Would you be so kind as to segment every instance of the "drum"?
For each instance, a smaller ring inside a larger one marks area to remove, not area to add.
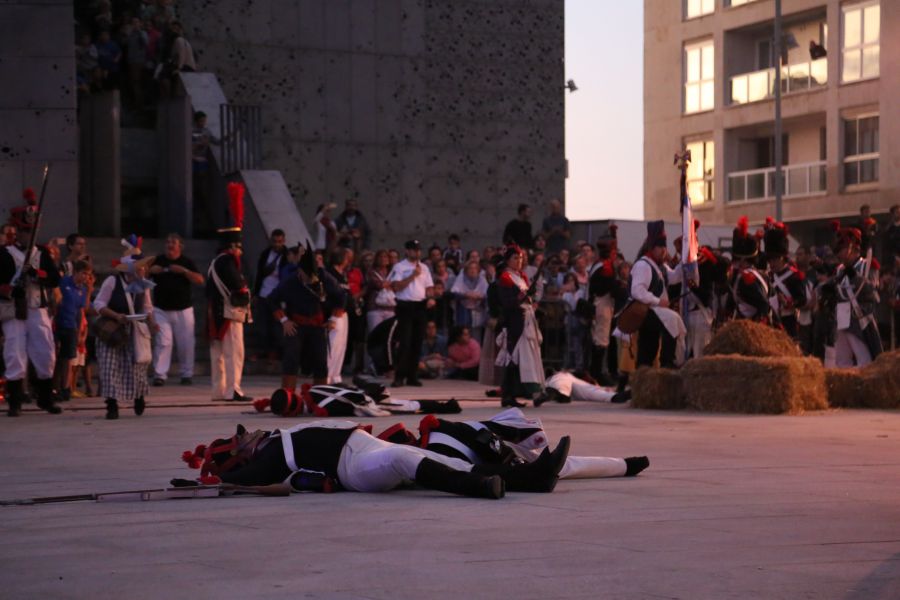
[[[626,334],[631,334],[637,332],[640,328],[645,319],[650,308],[650,305],[631,299],[618,315],[617,326],[620,331]]]

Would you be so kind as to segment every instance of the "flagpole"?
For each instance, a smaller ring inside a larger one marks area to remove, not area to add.
[[[682,218],[682,245],[680,265],[682,273],[682,289],[680,311],[685,328],[687,328],[688,318],[688,304],[687,300],[688,286],[688,271],[685,256],[690,253],[691,241],[690,235],[693,227],[692,212],[690,208],[690,199],[687,194],[686,179],[686,173],[691,160],[691,151],[686,149],[681,153],[675,155],[675,163],[680,172],[680,190],[679,205]],[[688,361],[691,345],[688,341],[691,333],[689,329],[685,338],[684,362]]]

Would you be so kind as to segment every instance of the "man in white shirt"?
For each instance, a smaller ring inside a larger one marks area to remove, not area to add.
[[[648,235],[643,246],[644,254],[632,265],[630,293],[632,299],[650,307],[638,333],[637,366],[652,366],[658,353],[661,368],[674,368],[676,357],[676,342],[680,340],[683,344],[686,329],[680,315],[669,307],[668,286],[682,281],[682,271],[678,269],[671,269],[664,263],[667,253],[667,242],[664,221],[649,221],[647,225]]]
[[[394,265],[388,277],[392,284],[396,299],[397,330],[395,338],[400,342],[400,355],[395,363],[395,376],[392,386],[397,387],[404,385],[404,380],[409,386],[422,386],[416,375],[426,322],[426,305],[433,292],[433,282],[430,270],[420,262],[421,248],[418,240],[412,240],[405,243],[406,259]]]

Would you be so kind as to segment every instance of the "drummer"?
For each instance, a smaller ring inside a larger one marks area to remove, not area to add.
[[[668,286],[682,282],[682,270],[672,269],[665,262],[667,254],[667,239],[663,220],[647,222],[648,235],[642,246],[642,255],[632,267],[631,277],[630,296],[638,310],[644,304],[648,309],[638,329],[638,337],[636,367],[652,366],[658,354],[660,366],[664,368],[674,368],[676,364],[676,356],[683,357],[683,352],[686,329],[680,315],[669,307]],[[620,318],[620,329],[624,319]]]

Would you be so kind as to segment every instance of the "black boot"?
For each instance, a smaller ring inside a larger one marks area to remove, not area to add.
[[[423,400],[419,400],[420,408],[420,412],[423,414],[457,414],[462,412],[460,405],[456,399],[451,399],[447,401]]]
[[[590,366],[588,370],[591,376],[594,380],[599,382],[602,376],[604,359],[605,359],[605,350],[602,346],[591,345],[590,362]]]
[[[518,387],[518,366],[510,362],[504,369],[504,373],[501,388],[501,407],[514,407],[521,408],[526,405],[515,400]]]
[[[629,373],[620,371],[618,376],[618,380],[616,390],[617,393],[624,393],[629,382]]]
[[[608,347],[599,347],[600,355],[600,364],[598,368],[598,375],[594,377],[600,385],[606,387],[611,387],[617,384],[611,375],[610,375],[608,362],[609,358],[609,351]]]
[[[51,414],[60,414],[63,410],[53,402],[53,398],[52,379],[39,379],[37,382],[36,387],[38,395],[37,406],[43,410]]]
[[[141,416],[144,412],[146,405],[145,400],[143,396],[135,399],[133,407],[134,412],[137,416]]]
[[[12,417],[17,417],[21,415],[21,410],[23,391],[23,384],[22,380],[7,380],[6,385],[6,400],[8,405],[7,416]]]
[[[457,471],[442,463],[425,457],[418,465],[415,476],[415,482],[425,488],[476,498],[501,499],[505,494],[505,487],[503,478],[498,475],[483,475],[475,472]]]
[[[645,456],[641,456],[639,457],[628,457],[624,459],[626,463],[626,470],[625,477],[631,477],[636,475],[645,469],[649,467],[649,459]]]
[[[558,474],[564,465],[567,458],[570,446],[570,437],[564,436],[553,452],[545,449],[538,459],[533,462],[511,465],[506,464],[494,465],[478,465],[473,469],[473,473],[485,475],[500,475],[504,480],[509,491],[544,493],[552,492],[558,479]]]
[[[119,413],[117,400],[114,398],[107,398],[105,402],[106,402],[106,407],[107,409],[105,417],[108,420],[114,420],[119,418]]]
[[[618,392],[614,394],[610,401],[612,403],[625,403],[632,399],[631,390],[626,390],[628,391]]]

